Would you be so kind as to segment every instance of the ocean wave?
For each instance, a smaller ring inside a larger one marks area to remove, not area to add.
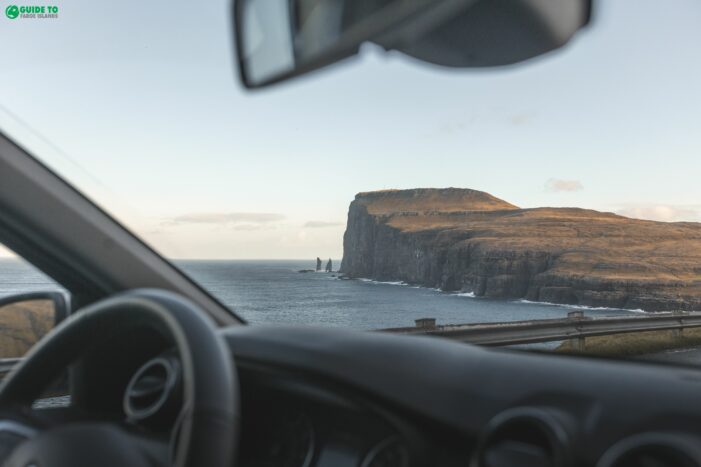
[[[550,306],[575,310],[600,311],[623,311],[635,313],[653,314],[654,313],[669,313],[668,311],[654,312],[650,312],[640,309],[633,309],[610,307],[598,307],[581,305],[563,304],[548,302],[533,301],[525,299],[512,300],[517,303],[545,306]],[[415,289],[424,289],[442,293],[446,295],[468,298],[478,298],[474,292],[448,292],[444,291],[439,288],[428,287],[412,284],[402,281],[379,281],[367,278],[357,278],[358,281],[382,285],[408,286]]]
[[[366,278],[358,278],[359,281],[364,282],[375,284],[390,285],[408,286],[411,285],[407,283],[402,281],[379,281]]]
[[[472,298],[476,298],[476,296],[474,292],[461,292],[457,293],[452,293],[451,295],[463,297]]]
[[[667,313],[665,312],[648,312],[644,310],[640,309],[632,309],[612,307],[597,307],[581,305],[563,304],[548,302],[533,301],[524,299],[514,300],[519,303],[546,306],[552,306],[571,309],[580,309],[594,311],[625,311],[639,313]]]

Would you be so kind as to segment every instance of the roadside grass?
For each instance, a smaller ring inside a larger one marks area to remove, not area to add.
[[[650,354],[673,349],[701,346],[701,328],[684,329],[681,337],[675,337],[671,330],[615,334],[602,336],[586,337],[584,350],[577,350],[570,341],[564,341],[556,348],[557,352],[572,354],[581,354],[614,357],[622,357]]]

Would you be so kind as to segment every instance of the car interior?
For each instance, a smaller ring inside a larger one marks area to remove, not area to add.
[[[691,367],[470,345],[436,337],[286,325],[247,325],[217,299],[8,136],[0,134],[0,242],[61,286],[65,293],[32,296],[52,301],[58,311],[51,330],[23,356],[12,361],[0,387],[0,460],[5,467],[171,466],[204,467],[402,467],[425,466],[519,467],[691,467],[701,465],[701,374]],[[321,27],[324,16],[311,16],[295,44],[294,59],[282,66],[247,50],[247,9],[265,8],[266,0],[234,1],[232,16],[241,35],[237,42],[241,80],[253,93],[353,56],[367,40],[415,58],[452,67],[507,66],[559,48],[588,23],[591,5],[586,1],[563,1],[561,6],[535,0],[488,2],[442,1],[442,10],[428,1],[335,2],[350,10],[341,32]],[[495,23],[509,33],[510,41],[494,43]],[[430,28],[447,14],[455,17],[445,28]],[[411,41],[420,29],[433,31],[421,41]],[[384,8],[396,8],[394,16],[376,14]],[[19,296],[1,301],[0,305],[27,299]]]

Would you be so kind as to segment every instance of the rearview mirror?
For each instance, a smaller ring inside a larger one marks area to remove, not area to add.
[[[239,68],[243,84],[249,88],[262,87],[310,72],[356,54],[363,42],[373,42],[388,50],[396,50],[430,63],[452,67],[484,67],[514,64],[559,48],[589,21],[591,0],[234,0],[235,29]]]
[[[35,292],[25,294],[9,296],[0,298],[0,360],[21,358],[32,346],[68,315],[68,302],[65,294],[58,292]]]

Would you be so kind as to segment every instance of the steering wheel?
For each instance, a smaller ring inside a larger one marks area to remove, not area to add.
[[[213,324],[194,304],[173,293],[152,289],[140,289],[120,294],[96,303],[76,313],[59,325],[27,354],[24,360],[8,375],[0,388],[0,410],[5,418],[0,425],[15,424],[34,434],[16,448],[2,466],[9,467],[149,467],[154,465],[184,467],[228,467],[233,466],[238,438],[238,386],[232,356]],[[32,403],[55,378],[72,363],[84,356],[97,344],[111,338],[125,329],[125,323],[149,327],[164,337],[177,351],[181,363],[183,403],[178,421],[177,445],[173,451],[165,442],[162,447],[154,440],[127,430],[116,423],[94,422],[69,423],[46,429],[35,426],[27,427],[27,415]]]

